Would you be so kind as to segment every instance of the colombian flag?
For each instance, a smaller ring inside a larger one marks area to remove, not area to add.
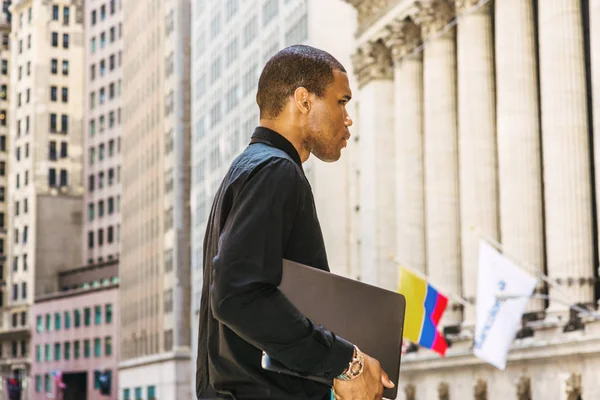
[[[447,344],[444,337],[437,331],[437,326],[446,308],[448,301],[447,297],[441,294],[424,279],[411,272],[403,266],[400,271],[400,276],[399,293],[405,296],[406,302],[406,312],[404,326],[404,338],[423,347],[433,350],[443,356],[447,349]]]

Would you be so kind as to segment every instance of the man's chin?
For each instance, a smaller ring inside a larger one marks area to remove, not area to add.
[[[341,150],[336,154],[335,155],[329,154],[325,155],[312,153],[320,160],[327,163],[332,163],[338,161],[341,157]]]

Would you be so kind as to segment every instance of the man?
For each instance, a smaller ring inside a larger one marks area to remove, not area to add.
[[[261,369],[262,350],[290,369],[300,372],[334,378],[334,396],[342,400],[381,399],[384,386],[394,387],[379,363],[348,342],[305,318],[278,289],[281,279],[283,258],[329,271],[325,247],[314,204],[312,191],[301,166],[311,153],[323,161],[337,161],[350,136],[348,129],[352,122],[345,108],[351,97],[347,74],[343,66],[328,53],[308,46],[296,45],[280,51],[266,64],[259,80],[257,102],[260,109],[260,125],[254,132],[250,145],[235,159],[216,194],[209,218],[204,244],[204,279],[201,303],[196,385],[198,398],[224,398],[240,400],[322,400],[331,398],[331,388],[313,381]]]

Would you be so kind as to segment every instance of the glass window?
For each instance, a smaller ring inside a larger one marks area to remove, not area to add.
[[[75,327],[79,327],[81,324],[81,312],[79,309],[75,309],[74,312],[74,325]]]
[[[148,386],[147,389],[147,400],[156,400],[155,390],[155,386]]]
[[[55,330],[58,331],[61,329],[61,314],[57,312],[56,314],[55,312]]]
[[[95,324],[97,325],[101,324],[102,315],[102,311],[101,306],[95,306]]]
[[[84,342],[84,358],[89,358],[91,353],[91,344],[89,339],[85,339]]]
[[[58,47],[58,33],[56,32],[52,32],[51,37],[51,43],[52,47]]]
[[[80,342],[81,341],[77,340],[75,341],[74,342],[74,359],[79,359],[80,357]]]
[[[129,390],[128,388],[123,390],[123,400],[131,400],[130,395],[130,388]]]
[[[52,19],[56,21],[59,20],[59,6],[57,5],[53,5],[52,10]]]
[[[94,341],[94,355],[97,359],[98,358],[102,356],[102,352],[101,339],[99,338],[95,338]]]
[[[42,376],[38,374],[36,374],[35,377],[35,389],[37,393],[43,392],[42,391]]]
[[[63,48],[68,49],[69,47],[69,34],[65,34],[67,33],[63,34]]]
[[[65,311],[64,314],[64,327],[65,329],[69,329],[71,325],[71,315],[69,311]]]
[[[63,11],[63,24],[65,25],[69,25],[69,18],[70,10],[68,6],[64,6]]]
[[[50,332],[52,329],[52,323],[51,314],[46,314],[46,331]]]
[[[69,62],[67,60],[63,60],[62,65],[62,74],[66,76],[67,74],[68,76],[69,68]]]
[[[56,361],[60,361],[61,357],[61,344],[59,343],[55,343],[54,346],[54,360]]]
[[[90,326],[91,322],[91,309],[88,307],[87,306],[84,310],[84,325],[86,326]]]
[[[65,342],[64,345],[64,359],[66,360],[70,360],[71,352],[71,343],[69,342]]]
[[[105,323],[108,324],[112,323],[113,312],[112,311],[112,304],[106,304],[105,307]]]
[[[36,345],[36,360],[37,362],[41,362],[42,360],[42,346],[40,345]]]
[[[40,315],[39,314],[36,318],[36,320],[37,332],[39,333],[43,332],[43,317]]]
[[[135,393],[135,400],[142,400],[142,388],[140,387],[138,387],[134,389]]]
[[[47,361],[51,361],[52,359],[51,349],[51,345],[49,344],[45,344],[45,360]]]
[[[108,337],[105,337],[105,356],[111,356],[112,354],[112,339],[110,336],[106,336]]]

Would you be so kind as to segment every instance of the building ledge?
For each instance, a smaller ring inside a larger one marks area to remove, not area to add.
[[[170,352],[163,353],[140,357],[133,359],[122,361],[118,364],[119,370],[123,370],[148,365],[161,363],[169,361],[187,361],[191,360],[191,349],[188,347],[183,347]]]

